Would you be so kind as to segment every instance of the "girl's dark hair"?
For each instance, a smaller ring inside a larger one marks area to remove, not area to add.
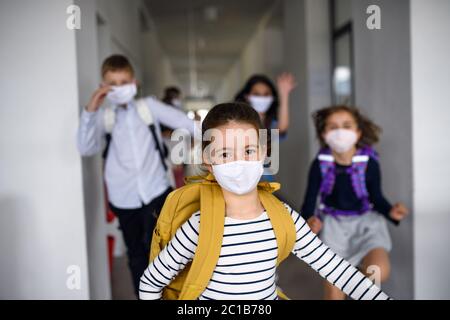
[[[259,115],[251,106],[245,103],[236,102],[232,103],[225,103],[217,105],[210,110],[206,116],[202,124],[202,137],[204,137],[207,131],[224,125],[231,121],[242,122],[252,125],[258,132],[262,127]],[[202,150],[204,150],[211,141],[202,140]]]
[[[164,96],[162,100],[163,102],[167,104],[172,105],[172,100],[175,98],[180,96],[181,94],[181,90],[177,87],[173,86],[165,89]]]
[[[257,74],[250,77],[246,83],[241,91],[236,95],[235,100],[237,102],[244,102],[248,103],[246,96],[249,95],[254,85],[259,84],[257,83],[262,83],[266,85],[272,90],[273,100],[272,104],[266,113],[264,125],[266,129],[271,127],[271,122],[277,119],[277,113],[279,105],[279,98],[277,90],[273,82],[266,76]]]
[[[317,137],[319,140],[322,147],[326,147],[326,143],[322,136],[325,130],[326,126],[327,119],[333,114],[339,112],[347,112],[352,115],[356,122],[358,128],[361,132],[361,137],[357,144],[357,148],[360,148],[364,146],[371,146],[379,141],[379,137],[381,133],[381,128],[364,115],[355,107],[348,106],[342,105],[333,106],[327,107],[317,111],[312,115],[316,130]]]

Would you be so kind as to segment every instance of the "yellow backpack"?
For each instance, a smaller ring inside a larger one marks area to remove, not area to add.
[[[158,219],[153,235],[151,246],[150,261],[154,260],[174,236],[177,230],[195,213],[200,210],[200,229],[197,247],[193,259],[172,281],[163,291],[163,300],[195,300],[203,293],[211,278],[220,254],[224,230],[225,216],[225,204],[221,188],[214,179],[212,174],[205,177],[191,177],[188,184],[170,193],[167,198]],[[272,193],[281,187],[278,183],[259,182],[258,187],[259,196],[272,224],[278,246],[277,266],[288,257],[294,246],[296,237],[295,226],[289,212],[286,208]],[[278,295],[284,299],[288,299],[282,292],[278,291]],[[195,179],[200,181],[191,182]]]

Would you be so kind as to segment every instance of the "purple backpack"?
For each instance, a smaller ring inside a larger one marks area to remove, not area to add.
[[[372,207],[366,185],[366,179],[365,175],[369,159],[371,158],[377,161],[380,160],[377,153],[371,146],[366,146],[359,149],[353,158],[351,166],[347,169],[347,173],[351,176],[352,186],[357,198],[361,200],[362,204],[361,209],[357,211],[341,210],[327,206],[325,203],[325,198],[332,193],[335,181],[335,162],[330,149],[326,148],[321,149],[318,155],[322,177],[322,180],[319,193],[320,193],[320,202],[318,212],[319,216],[326,214],[334,216],[345,216],[360,215],[369,211]]]

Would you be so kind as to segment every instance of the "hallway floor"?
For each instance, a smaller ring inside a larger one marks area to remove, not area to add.
[[[322,299],[323,292],[322,287],[322,281],[319,275],[307,265],[291,255],[279,268],[279,285],[288,296],[294,300],[313,300]],[[132,286],[131,277],[128,269],[126,257],[115,258],[113,269],[112,282],[112,300],[131,300],[135,299]]]
[[[128,267],[127,263],[127,259],[124,255],[123,257],[118,257],[114,259],[111,290],[112,290],[112,300],[134,300],[136,299],[133,288],[131,276]]]

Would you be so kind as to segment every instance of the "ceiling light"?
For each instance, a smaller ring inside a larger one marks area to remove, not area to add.
[[[212,22],[217,21],[218,17],[218,8],[215,6],[207,6],[209,7],[205,7],[204,12],[204,16],[206,20]]]

